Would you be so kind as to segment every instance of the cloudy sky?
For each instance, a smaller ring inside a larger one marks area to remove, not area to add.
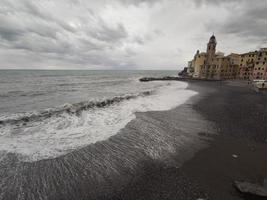
[[[257,49],[261,47],[267,46],[267,0],[261,0],[127,0],[0,0],[0,69],[107,69],[181,69],[193,56],[197,49],[205,50],[207,41],[214,31],[218,42],[218,50],[227,53],[235,52],[239,53]]]

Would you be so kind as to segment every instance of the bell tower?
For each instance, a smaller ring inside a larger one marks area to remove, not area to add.
[[[215,56],[216,50],[217,41],[216,43],[216,37],[213,35],[215,34],[213,34],[210,39],[207,45],[207,56],[206,65],[210,66],[212,63],[212,58],[216,57]]]

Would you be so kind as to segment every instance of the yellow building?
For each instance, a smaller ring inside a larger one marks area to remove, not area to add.
[[[251,79],[253,72],[254,67],[255,65],[255,61],[257,58],[257,51],[253,51],[255,52],[251,52],[245,53],[240,55],[240,60],[239,77],[240,79],[247,80]]]
[[[228,56],[224,56],[224,54],[220,52],[216,52],[216,48],[217,44],[216,37],[212,35],[207,45],[207,50],[205,53],[201,53],[197,52],[193,60],[192,61],[192,65],[190,65],[194,68],[193,77],[197,78],[210,79],[216,79],[220,80],[225,79],[235,79],[238,74],[239,59],[239,55],[237,54],[231,54]]]
[[[212,35],[207,45],[207,49],[205,53],[204,52],[200,53],[198,50],[193,59],[194,60],[190,61],[188,66],[190,72],[189,74],[195,78],[210,79],[224,80],[231,79],[236,79],[236,78],[245,80],[260,79],[267,79],[267,48],[262,48],[258,51],[256,51],[240,54],[231,53],[231,54],[225,57],[223,53],[219,52],[216,53],[216,48],[217,44],[216,37]]]
[[[199,53],[199,51],[197,51],[197,53],[195,55],[193,60],[192,61],[192,66],[194,70],[193,71],[193,77],[200,77],[201,69],[204,66],[206,58],[206,54],[202,52],[203,53]]]

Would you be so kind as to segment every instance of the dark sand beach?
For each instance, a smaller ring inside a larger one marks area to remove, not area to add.
[[[245,198],[233,186],[234,180],[247,180],[253,182],[259,182],[267,177],[267,115],[267,98],[266,94],[257,93],[245,86],[226,82],[213,82],[191,81],[188,89],[198,91],[199,95],[195,96],[183,104],[174,109],[167,111],[137,113],[136,118],[129,123],[118,134],[111,137],[107,140],[101,141],[57,158],[31,162],[22,162],[14,155],[8,154],[0,161],[0,200],[7,200],[23,199],[28,200],[44,199],[49,200],[89,200],[94,199],[106,200],[110,199],[119,200],[153,200],[157,199],[194,200],[201,199],[236,200]],[[245,199],[258,199],[250,196]]]
[[[217,135],[209,135],[203,130],[202,134],[212,138],[209,142],[209,147],[202,150],[196,153],[193,158],[186,162],[179,168],[169,167],[161,163],[147,163],[144,173],[136,177],[132,183],[123,190],[115,199],[182,199],[216,199],[220,200],[257,199],[265,199],[255,196],[240,194],[234,187],[234,181],[248,181],[260,184],[267,175],[267,95],[254,92],[244,84],[238,84],[231,82],[209,82],[191,81],[189,88],[200,92],[200,94],[192,106],[193,110],[200,114],[207,120],[214,123],[216,127]]]

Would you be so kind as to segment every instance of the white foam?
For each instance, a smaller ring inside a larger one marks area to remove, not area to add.
[[[72,115],[65,113],[59,116],[54,116],[43,121],[30,123],[25,127],[3,126],[0,130],[0,151],[16,153],[20,155],[20,159],[27,161],[35,161],[50,158],[54,158],[63,155],[76,149],[81,148],[89,144],[108,139],[110,136],[114,135],[128,123],[135,118],[135,112],[158,111],[162,111],[174,108],[183,103],[197,93],[186,89],[188,83],[180,82],[175,82],[167,83],[166,81],[166,86],[161,87],[158,91],[149,96],[140,97],[122,102],[108,107],[91,109],[83,112],[80,116]]]

